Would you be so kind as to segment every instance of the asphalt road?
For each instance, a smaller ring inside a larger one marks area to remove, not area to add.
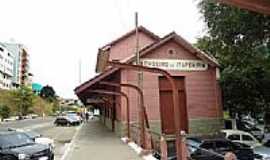
[[[31,119],[20,120],[18,121],[4,122],[0,123],[0,130],[4,130],[8,128],[12,128],[23,129],[32,130],[41,134],[45,137],[46,137],[50,138],[54,140],[55,148],[55,160],[61,160],[62,157],[67,149],[68,145],[71,141],[75,133],[79,130],[80,126],[70,127],[56,127],[53,123],[53,122],[55,118],[49,117],[47,118],[41,119],[43,118]]]
[[[5,122],[1,122],[0,125],[0,131],[1,129],[12,128],[18,128],[16,129],[21,128],[19,129],[27,128],[31,129],[31,127],[36,127],[40,126],[41,127],[47,124],[53,123],[53,122],[55,118],[49,117],[43,119],[42,118],[30,119],[19,120],[15,121]]]

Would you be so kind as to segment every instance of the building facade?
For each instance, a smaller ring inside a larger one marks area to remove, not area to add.
[[[29,68],[30,70],[30,64],[29,55],[27,50],[25,46],[21,44],[15,43],[4,43],[5,48],[11,53],[14,55],[13,73],[12,82],[13,88],[16,88],[20,86],[21,85],[27,85],[31,86],[32,76],[34,76],[30,73]]]
[[[173,32],[161,38],[150,31],[143,27],[139,27],[139,47],[140,63],[145,66],[164,69],[172,75],[176,83],[179,94],[179,107],[185,108],[187,113],[186,117],[180,117],[179,121],[183,121],[187,118],[187,130],[189,134],[208,134],[218,132],[223,126],[223,119],[220,89],[218,84],[219,72],[219,63],[212,57],[194,47],[180,36]],[[84,104],[90,104],[101,109],[102,121],[105,125],[115,131],[119,136],[123,136],[127,129],[126,127],[127,117],[126,111],[127,103],[124,97],[116,96],[108,96],[91,93],[91,90],[103,89],[123,92],[128,95],[130,106],[130,117],[132,125],[132,136],[135,140],[138,136],[139,105],[138,94],[133,89],[127,88],[112,88],[98,84],[101,81],[108,81],[118,83],[125,83],[138,85],[137,71],[109,67],[95,77],[77,87],[74,91]],[[163,76],[159,74],[149,73],[143,72],[142,81],[142,88],[144,96],[146,111],[150,126],[150,131],[156,135],[168,135],[168,137],[173,137],[174,131],[174,113],[172,101],[172,89],[167,79]],[[135,45],[136,40],[135,29],[117,39],[100,48],[97,60],[96,71],[100,71],[100,66],[104,61],[101,56],[101,52],[108,54],[109,60],[114,61],[131,64],[135,63]],[[93,103],[94,99],[106,96],[104,102]]]
[[[5,45],[1,43],[0,44],[0,89],[11,89],[12,87],[12,77],[14,76],[13,71],[14,59],[14,55],[6,49]]]

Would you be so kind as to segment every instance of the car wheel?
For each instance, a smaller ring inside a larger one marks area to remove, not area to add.
[[[68,122],[67,125],[69,128],[71,125],[71,123]]]

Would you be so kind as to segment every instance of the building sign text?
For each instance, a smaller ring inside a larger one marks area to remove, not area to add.
[[[189,71],[203,71],[208,69],[208,65],[204,62],[200,60],[191,60],[173,59],[141,59],[143,66],[152,67],[168,70],[172,70]]]

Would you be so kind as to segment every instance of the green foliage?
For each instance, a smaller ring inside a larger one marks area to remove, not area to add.
[[[6,90],[0,90],[0,117],[4,117],[1,115],[2,109],[1,111],[1,106],[5,106],[3,112],[7,112],[8,109],[9,111],[9,116],[16,115],[20,115],[22,109],[23,115],[25,115],[29,113],[34,113],[40,115],[44,114],[49,115],[53,113],[54,105],[55,102],[51,103],[32,93],[31,89],[24,86],[20,88],[19,89],[10,91]],[[4,113],[6,117],[6,115],[8,114]]]
[[[45,86],[41,89],[40,96],[44,99],[45,99],[50,102],[52,102],[56,99],[56,95],[54,90],[53,87],[52,87],[48,85],[46,86]]]
[[[243,114],[241,113],[251,112],[255,115],[257,113],[269,108],[270,102],[270,23],[270,16],[268,16],[217,3],[210,0],[203,0],[199,5],[199,9],[202,14],[208,30],[207,35],[198,39],[196,46],[206,52],[211,54],[216,57],[221,65],[221,78],[220,83],[223,91],[224,107],[229,110],[231,114],[236,113]]]
[[[52,111],[55,112],[60,110],[60,105],[59,101],[55,99],[52,103]]]
[[[46,115],[51,115],[53,112],[53,104],[48,102],[44,100],[40,97],[35,95],[33,99],[33,108],[31,110],[32,112],[37,114],[41,116],[42,116],[43,112]]]
[[[0,105],[0,117],[3,119],[8,118],[10,116],[11,112],[10,108],[6,105]]]
[[[13,91],[12,94],[13,95],[12,98],[13,98],[12,100],[14,104],[16,109],[17,109],[17,113],[21,115],[25,115],[29,113],[29,111],[33,106],[33,97],[34,95],[31,89],[27,87],[23,86],[18,89]]]

